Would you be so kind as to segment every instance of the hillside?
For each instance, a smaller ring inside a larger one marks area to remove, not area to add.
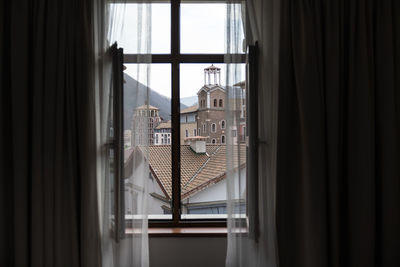
[[[197,104],[198,100],[198,96],[192,96],[188,97],[185,97],[181,98],[181,103],[187,106],[192,106],[196,104]]]
[[[134,109],[138,106],[143,105],[143,99],[145,99],[147,87],[143,84],[139,83],[134,79],[128,75],[124,73],[124,79],[126,83],[124,85],[124,129],[131,129],[131,121]],[[160,116],[165,120],[171,120],[171,99],[160,94],[150,89],[149,92],[149,104],[156,107],[160,108]],[[186,105],[181,104],[181,109],[186,108]],[[141,100],[138,104],[137,99]]]

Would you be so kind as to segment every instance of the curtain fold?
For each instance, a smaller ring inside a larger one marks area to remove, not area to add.
[[[0,171],[2,196],[2,233],[7,232],[6,236],[1,238],[1,248],[7,248],[7,253],[2,253],[0,265],[5,266],[100,266],[100,250],[97,206],[95,156],[95,108],[93,80],[93,1],[60,1],[40,2],[24,1],[12,2],[8,1],[1,4],[2,20],[1,40],[2,48],[0,53],[2,69],[1,82],[1,167]]]
[[[100,78],[98,101],[98,126],[99,132],[97,148],[98,158],[98,190],[100,198],[99,205],[102,236],[102,266],[139,266],[144,267],[149,266],[148,229],[148,212],[147,208],[148,196],[147,181],[149,173],[148,160],[148,147],[149,141],[135,138],[135,131],[132,135],[131,147],[124,149],[123,166],[130,166],[130,171],[126,171],[122,179],[125,195],[122,206],[127,208],[122,209],[126,233],[118,242],[115,238],[114,225],[115,206],[114,197],[115,192],[114,183],[115,176],[113,171],[115,167],[113,159],[116,152],[107,145],[115,138],[113,134],[113,110],[114,106],[111,74],[112,70],[112,60],[110,52],[103,48],[97,71]],[[136,107],[147,105],[148,111],[149,99],[151,50],[151,4],[147,1],[135,1],[135,3],[128,4],[123,1],[106,1],[104,7],[102,21],[105,21],[103,38],[104,48],[115,42],[122,48],[140,54],[134,66],[138,79],[135,87],[139,88],[139,77],[142,84],[146,86],[146,93],[136,89],[135,102],[131,104]],[[136,25],[136,28],[127,28],[126,25]],[[130,129],[130,125],[125,125],[124,129]],[[147,129],[133,129],[139,131],[146,131]]]
[[[399,24],[400,7],[397,1],[282,1],[281,10],[279,89],[279,113],[277,175],[277,216],[280,266],[399,266],[400,259],[396,251],[400,245],[400,209],[400,168],[399,91]]]
[[[242,10],[233,2],[228,1],[227,40],[227,50],[226,63],[231,63],[234,59],[233,54],[242,53],[241,46],[243,41],[238,36],[239,29],[237,25],[241,12],[245,12],[246,44],[254,44],[257,40],[259,47],[257,73],[259,79],[257,88],[250,88],[257,91],[257,99],[248,100],[246,105],[256,102],[258,114],[258,130],[255,134],[256,138],[258,154],[253,156],[258,162],[258,176],[254,178],[253,171],[248,171],[247,179],[251,181],[247,183],[246,194],[258,193],[258,207],[251,202],[247,202],[247,212],[242,210],[245,215],[249,215],[248,220],[259,220],[250,222],[254,226],[259,225],[258,229],[249,226],[246,220],[237,219],[234,200],[238,198],[237,194],[241,189],[241,184],[235,181],[234,167],[238,165],[238,157],[235,152],[239,150],[229,130],[227,134],[227,164],[228,208],[228,244],[226,266],[277,266],[276,228],[275,223],[275,190],[277,115],[277,95],[278,81],[277,70],[278,49],[279,1],[270,0],[264,1],[248,0],[245,5],[246,9]],[[228,64],[227,70],[228,100],[242,98],[241,91],[235,87],[233,82],[240,72],[239,68],[233,64]],[[228,127],[235,127],[239,123],[238,103],[226,100],[228,104],[226,112]],[[252,168],[254,162],[247,162],[247,167]],[[249,117],[251,107],[247,106],[247,113]],[[248,81],[245,90],[249,90]],[[259,214],[253,218],[251,214]],[[247,155],[238,155],[243,158]],[[244,176],[238,178],[245,180]],[[247,129],[252,128],[247,124]],[[250,137],[254,133],[248,133]]]

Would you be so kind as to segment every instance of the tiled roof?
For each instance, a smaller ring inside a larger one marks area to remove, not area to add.
[[[207,92],[212,91],[219,89],[223,91],[224,93],[225,91],[224,87],[221,86],[217,84],[211,84],[209,85],[205,85],[196,93],[199,94],[203,90]]]
[[[234,86],[238,86],[242,88],[245,88],[245,81],[240,81],[242,82],[239,82],[235,84],[234,85]]]
[[[147,104],[140,106],[135,109],[138,110],[148,110],[146,109],[153,110],[158,110],[160,109],[151,105],[145,105]]]
[[[212,64],[212,65],[204,69],[205,71],[212,70],[219,70],[221,69],[217,67]]]
[[[193,151],[189,145],[181,145],[181,191],[182,199],[185,199],[198,192],[203,190],[209,186],[214,184],[224,179],[226,175],[226,145],[206,145],[206,154],[198,154]],[[159,182],[167,198],[171,198],[172,187],[171,172],[171,146],[167,145],[163,145],[159,146],[149,146],[149,162],[152,173]],[[240,146],[240,153],[242,156],[240,165],[243,167],[245,163],[245,154],[246,148],[244,144]],[[235,168],[237,168],[237,162]]]
[[[181,114],[188,113],[196,112],[198,109],[198,104],[196,104],[192,106],[181,110],[180,114],[181,112]]]
[[[171,127],[171,120],[168,120],[170,121],[160,123],[155,129],[170,129]]]

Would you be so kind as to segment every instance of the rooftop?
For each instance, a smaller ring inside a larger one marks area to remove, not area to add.
[[[162,122],[154,129],[167,129],[171,128],[171,120],[170,120],[166,122]]]
[[[183,200],[207,188],[208,187],[221,181],[226,178],[226,145],[206,145],[206,153],[200,154],[195,153],[188,145],[181,145],[181,196]],[[160,145],[158,146],[149,146],[149,159],[150,170],[152,174],[158,182],[165,195],[166,198],[171,199],[172,192],[171,163],[171,145]],[[240,168],[245,167],[245,158],[246,148],[245,144],[240,144],[240,155],[242,155],[240,162]],[[132,154],[133,150],[125,151],[125,166],[130,165],[127,161],[132,160]],[[238,148],[234,147],[233,155],[238,155]],[[237,168],[238,163],[235,159],[236,164],[235,168]]]
[[[206,85],[205,85],[199,90],[197,94],[201,94],[199,93],[203,90],[207,92],[210,91],[210,92],[216,90],[222,90],[224,93],[225,91],[224,87],[221,86],[217,84],[208,84]]]
[[[160,109],[151,105],[148,105],[144,104],[144,105],[137,107],[136,110],[158,110]]]
[[[217,67],[212,64],[212,65],[204,69],[205,71],[214,70],[219,70],[221,69]]]
[[[239,82],[235,84],[234,85],[234,86],[238,86],[244,89],[245,89],[245,81],[240,81],[242,82]]]
[[[181,110],[180,113],[182,114],[196,112],[198,109],[198,104],[196,104],[194,105]]]

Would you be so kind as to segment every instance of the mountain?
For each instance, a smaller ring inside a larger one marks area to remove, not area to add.
[[[198,100],[198,96],[189,96],[191,97],[187,97],[181,98],[181,104],[183,104],[187,106],[192,106],[196,104],[197,104]]]
[[[128,75],[124,73],[124,78],[125,82],[124,87],[124,129],[131,129],[131,123],[134,109],[139,106],[144,104],[144,100],[146,97],[147,87],[134,79]],[[156,107],[160,109],[159,113],[165,122],[166,121],[171,119],[171,99],[160,94],[154,91],[150,87],[149,94],[149,104]],[[181,109],[188,107],[181,103]]]

